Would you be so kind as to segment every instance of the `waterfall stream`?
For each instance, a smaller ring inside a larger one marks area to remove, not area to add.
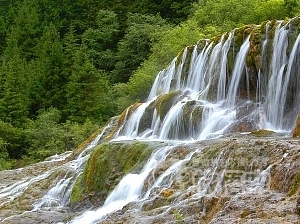
[[[216,44],[206,42],[201,51],[196,44],[188,56],[186,47],[181,58],[175,58],[169,67],[159,73],[155,80],[147,101],[137,108],[128,118],[124,119],[127,129],[118,133],[115,138],[126,138],[157,139],[166,140],[170,139],[179,140],[185,140],[189,139],[202,140],[207,138],[218,137],[232,131],[234,123],[239,119],[247,123],[249,130],[268,129],[278,132],[284,132],[288,133],[292,130],[299,108],[295,100],[290,104],[286,105],[286,97],[292,96],[288,86],[297,85],[297,67],[300,61],[296,59],[299,51],[299,36],[288,55],[287,55],[289,23],[277,22],[273,40],[269,39],[269,25],[266,25],[266,36],[261,45],[262,60],[270,60],[270,66],[261,67],[257,74],[255,87],[250,86],[253,79],[246,62],[250,45],[249,34],[239,49],[233,48],[235,36],[233,31],[226,38],[224,34]],[[171,108],[164,114],[156,109],[151,118],[152,122],[147,127],[142,123],[147,117],[152,106],[160,100],[161,96],[170,94],[177,90],[177,96]],[[187,125],[185,112],[192,103],[200,112],[191,115],[190,120],[198,120],[197,124],[190,122],[191,125]],[[236,55],[233,68],[229,71],[227,54]],[[299,88],[295,86],[293,96],[294,100],[299,94]],[[184,63],[189,63],[190,71],[183,71]],[[249,107],[245,108],[245,101]],[[285,119],[288,113],[289,120]],[[265,58],[268,54],[270,59]],[[147,129],[147,134],[143,131]],[[187,77],[183,73],[187,73]]]
[[[250,78],[246,60],[250,46],[250,34],[245,38],[243,43],[236,53],[233,69],[229,75],[227,55],[237,48],[231,49],[234,41],[234,32],[222,36],[217,44],[206,42],[204,46],[198,55],[199,47],[195,45],[187,62],[188,52],[186,47],[181,58],[175,58],[169,67],[159,73],[155,80],[147,101],[140,106],[125,119],[121,131],[117,132],[115,138],[120,140],[125,137],[129,138],[169,140],[202,140],[220,137],[239,119],[254,124],[251,128],[258,129],[268,128],[277,131],[290,131],[294,125],[295,117],[293,117],[291,122],[286,122],[284,108],[290,78],[296,75],[295,71],[298,64],[296,58],[299,52],[299,36],[297,39],[288,57],[287,52],[289,24],[283,25],[279,21],[274,34],[271,63],[269,67],[263,67],[258,73],[258,82],[256,92],[252,102],[250,91]],[[129,202],[148,199],[154,188],[170,187],[173,179],[167,176],[173,175],[183,163],[190,160],[195,151],[190,152],[187,157],[172,164],[162,175],[157,178],[142,198],[141,191],[145,179],[156,165],[153,160],[157,154],[163,152],[164,156],[171,148],[167,147],[155,152],[139,174],[129,174],[124,177],[114,191],[110,194],[102,207],[95,211],[89,211],[70,223],[93,223],[102,219],[109,213],[121,208]],[[205,171],[197,184],[197,196],[217,192],[220,187],[226,172],[226,168],[219,172],[219,180],[215,180],[219,162]],[[148,115],[150,108],[160,96],[171,93],[171,91],[179,91],[176,100],[163,117],[158,109],[154,109],[149,127],[141,128],[143,117]],[[265,186],[266,179],[269,173],[267,169],[257,174],[251,189]],[[269,26],[266,25],[266,37],[261,46],[264,55],[269,44]],[[201,123],[193,124],[193,115],[196,108],[201,111],[201,116],[197,118]],[[186,116],[185,109],[191,102],[193,105],[189,117]],[[186,78],[183,69],[185,62],[189,64],[190,69]],[[242,81],[245,86],[245,96],[241,95],[240,88]],[[262,90],[265,80],[269,80],[266,90]],[[210,189],[212,181],[216,181],[214,189]],[[292,105],[291,110],[299,110],[296,105]],[[216,93],[211,94],[213,89],[217,89]],[[240,115],[244,109],[246,115]],[[221,153],[218,159],[222,159]],[[295,96],[299,95],[298,91]]]
[[[238,45],[238,32],[233,31],[223,35],[216,41],[205,40],[184,49],[181,54],[172,61],[168,67],[158,73],[146,102],[129,107],[120,121],[110,142],[121,142],[125,140],[138,140],[144,142],[155,141],[165,143],[160,147],[155,149],[139,172],[126,174],[109,194],[102,206],[79,213],[67,223],[73,224],[80,223],[98,223],[106,219],[108,215],[128,206],[139,211],[164,194],[176,194],[173,186],[184,195],[189,194],[194,201],[206,197],[216,197],[228,189],[229,195],[238,188],[240,193],[253,192],[268,188],[271,167],[276,161],[263,163],[256,165],[246,167],[248,178],[237,175],[232,164],[233,154],[238,157],[242,152],[236,152],[234,146],[240,144],[236,139],[221,143],[217,142],[219,138],[231,133],[245,133],[261,129],[266,129],[285,134],[289,134],[294,127],[299,110],[300,87],[299,74],[300,35],[294,38],[294,44],[290,46],[289,37],[294,31],[289,23],[277,22],[271,35],[271,22],[266,24],[259,51],[261,56],[256,58],[255,65],[263,64],[257,68],[250,64],[253,44],[251,30],[243,35],[242,42]],[[14,181],[8,185],[0,186],[0,207],[8,204],[19,197],[34,184],[59,173],[50,187],[42,197],[38,198],[27,212],[61,209],[68,206],[73,188],[79,176],[83,173],[84,167],[91,154],[111,125],[109,124],[91,143],[87,145],[75,159],[59,164],[71,155],[71,152],[49,158],[44,164],[51,163],[59,165],[47,165],[44,172],[36,173],[29,177]],[[192,167],[198,163],[198,174],[191,176],[184,186],[176,186],[190,171],[183,168],[188,164]],[[219,147],[215,157],[205,146],[211,142]],[[174,199],[173,204],[179,205],[186,200],[184,196],[178,196],[178,199]],[[208,156],[207,165],[200,164],[203,155]],[[181,149],[183,153],[178,159],[174,154]],[[11,218],[10,216],[0,221],[4,223]],[[238,177],[239,183],[231,176]],[[164,206],[171,209],[171,204]],[[254,150],[258,157],[262,156]]]

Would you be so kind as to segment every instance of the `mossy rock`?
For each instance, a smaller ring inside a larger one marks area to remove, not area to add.
[[[116,142],[104,143],[100,145],[94,150],[89,159],[82,175],[78,179],[72,191],[71,198],[71,203],[79,202],[92,197],[98,197],[100,201],[104,202],[104,201],[107,196],[114,188],[124,175],[128,173],[136,173],[141,170],[145,163],[157,146],[158,143],[150,143],[135,141],[130,141],[126,142]]]
[[[247,25],[243,26],[234,30],[235,38],[234,36],[235,43],[238,48],[239,49],[243,43],[244,41],[251,32],[254,27],[252,26],[254,25]]]
[[[293,179],[292,183],[289,189],[288,194],[290,196],[297,194],[300,195],[300,173],[298,173]]]
[[[255,136],[258,137],[268,137],[272,136],[276,134],[275,132],[270,130],[260,129],[261,130],[256,130],[251,132],[250,134]]]
[[[155,106],[158,112],[158,114],[161,120],[163,120],[165,116],[170,109],[174,104],[174,103],[177,99],[181,93],[181,91],[171,91],[169,93],[159,97],[155,102]]]
[[[187,134],[189,132],[186,130],[198,130],[200,125],[202,121],[203,110],[203,106],[196,103],[196,101],[189,101],[184,105],[183,110],[183,116],[184,128],[186,131]],[[184,136],[187,137],[189,136]]]

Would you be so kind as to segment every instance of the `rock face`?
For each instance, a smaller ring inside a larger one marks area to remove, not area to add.
[[[299,140],[284,139],[280,140],[256,138],[250,135],[218,140],[211,142],[189,144],[175,147],[162,164],[156,168],[147,183],[151,183],[153,177],[158,177],[172,165],[192,151],[195,151],[190,160],[184,163],[181,168],[173,172],[165,184],[152,190],[147,200],[131,203],[119,211],[110,215],[104,220],[98,223],[222,223],[226,222],[233,223],[299,223],[299,188],[300,184],[299,179]]]
[[[82,176],[78,179],[73,191],[72,201],[61,206],[53,204],[34,210],[34,206],[47,191],[50,187],[55,185],[68,172],[65,168],[72,155],[66,155],[66,158],[57,161],[53,160],[13,171],[0,171],[1,185],[1,204],[0,217],[3,223],[42,223],[65,222],[72,219],[82,213],[85,209],[94,210],[102,206],[107,195],[127,172],[139,173],[147,162],[148,157],[159,149],[168,148],[167,156],[151,171],[144,182],[140,197],[126,205],[123,209],[112,213],[98,223],[225,223],[299,223],[300,173],[300,140],[296,139],[277,137],[257,137],[261,135],[257,132],[252,134],[244,135],[237,134],[223,138],[189,143],[128,141],[104,143],[97,147],[91,155]],[[17,195],[10,201],[5,201],[3,188],[26,178],[32,179],[52,169],[57,170],[49,176],[32,182],[26,190]],[[275,136],[270,132],[267,136]]]

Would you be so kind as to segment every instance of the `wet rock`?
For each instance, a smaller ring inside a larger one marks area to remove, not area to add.
[[[296,211],[299,216],[300,216],[300,196],[298,196],[296,206]]]
[[[154,181],[170,167],[174,164],[187,158],[192,153],[189,159],[167,176],[163,185],[151,189],[147,200],[129,203],[122,209],[111,214],[104,220],[98,223],[144,223],[148,224],[159,223],[216,223],[220,224],[225,222],[230,223],[298,223],[300,207],[298,176],[300,172],[300,140],[296,139],[274,138],[263,138],[250,134],[213,140],[182,144],[173,147],[169,152],[165,160],[149,175],[142,192],[143,194],[150,189]],[[51,181],[45,179],[35,183],[19,197],[12,201],[1,205],[0,219],[9,218],[2,223],[50,223],[65,222],[79,215],[87,209],[97,209],[103,202],[104,195],[100,197],[101,191],[89,194],[79,202],[67,205],[55,211],[49,208],[33,212],[29,211],[36,198],[42,196],[49,186],[53,186],[64,174],[59,172],[51,175]],[[21,179],[26,175],[33,177],[62,162],[49,162],[39,164],[40,171],[37,167],[30,166],[20,170],[0,172],[0,176],[2,187]],[[122,176],[116,167],[111,170],[111,177]],[[167,144],[156,142],[153,146],[153,150]],[[134,152],[129,150],[128,155]],[[122,167],[127,167],[125,162]]]
[[[295,138],[300,137],[300,115],[298,115],[297,121],[292,133],[292,137]]]

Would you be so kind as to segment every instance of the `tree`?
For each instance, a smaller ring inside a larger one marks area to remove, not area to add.
[[[63,52],[63,48],[62,44],[60,40],[60,36],[55,26],[51,23],[49,26],[45,27],[43,34],[39,42],[35,48],[35,52],[36,58],[34,62],[35,66],[35,70],[36,76],[34,81],[33,79],[34,84],[32,90],[32,100],[31,111],[34,113],[41,109],[46,109],[52,107],[62,110],[66,104],[66,97],[65,86],[69,78],[65,76],[63,72],[63,63],[64,57]]]
[[[291,17],[298,13],[299,11],[299,0],[284,0],[284,5],[286,9],[286,12],[289,17]]]
[[[114,12],[106,10],[99,10],[96,21],[97,25],[97,29],[90,28],[84,32],[83,37],[83,42],[87,47],[89,55],[94,65],[97,69],[106,71],[110,71],[114,68],[115,60],[116,42],[118,41],[119,27],[117,16]]]
[[[3,60],[0,72],[1,77],[0,104],[0,119],[6,122],[8,122],[20,128],[24,122],[27,118],[28,114],[29,102],[29,92],[27,78],[26,62],[21,58],[21,52],[17,44],[17,40],[13,39],[8,39],[8,46],[4,53]]]
[[[0,139],[0,170],[9,169],[10,169],[12,165],[9,158],[9,155],[6,148],[7,144],[1,137]]]
[[[154,43],[151,49],[151,53],[148,59],[144,61],[138,69],[134,72],[130,78],[128,83],[120,83],[114,86],[115,89],[118,95],[118,107],[120,112],[131,104],[138,101],[144,101],[147,97],[150,90],[152,84],[158,72],[166,67],[178,53],[181,50],[185,47],[189,45],[195,44],[199,39],[204,37],[204,34],[199,31],[197,24],[194,20],[189,20],[189,21],[173,28],[174,29],[163,29],[156,33],[155,35],[158,41]]]
[[[93,63],[90,62],[88,51],[86,46],[82,45],[76,52],[74,60],[74,66],[67,87],[68,108],[69,120],[81,123],[85,122],[86,119],[89,118],[94,122],[102,123],[115,113],[114,105],[115,105],[110,89],[108,79],[105,73],[101,72],[94,67]]]
[[[157,33],[170,28],[167,24],[165,20],[158,16],[154,16],[138,14],[134,14],[128,13],[127,23],[128,27],[125,35],[123,39],[118,43],[117,62],[114,70],[112,74],[112,83],[123,82],[127,82],[132,74],[132,72],[138,68],[143,61],[149,57],[151,50],[152,46],[157,40]]]
[[[42,160],[54,154],[61,153],[65,151],[64,136],[64,131],[63,126],[59,123],[60,119],[60,113],[57,109],[53,108],[49,108],[48,110],[40,110],[37,119],[28,123],[25,132],[27,142],[29,146],[26,153],[33,158],[38,160]]]
[[[25,0],[23,1],[18,1],[15,7],[11,9],[10,19],[9,28],[10,36],[13,36],[17,41],[23,55],[27,62],[33,58],[33,51],[34,47],[37,43],[42,31],[37,8],[33,1],[29,0]]]

